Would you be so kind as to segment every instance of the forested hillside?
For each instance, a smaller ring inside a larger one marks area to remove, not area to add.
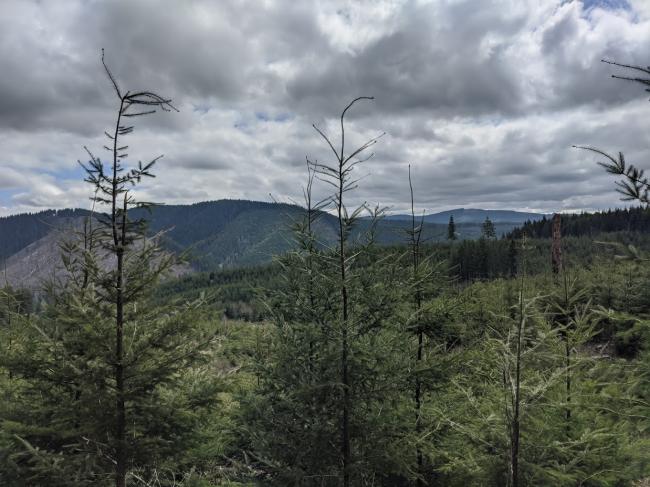
[[[194,270],[207,271],[268,263],[276,256],[295,248],[291,227],[304,216],[305,209],[297,205],[239,200],[219,200],[186,205],[156,205],[145,210],[135,209],[132,217],[146,219],[148,236],[160,235],[161,243],[167,250],[184,255]],[[66,232],[81,228],[83,219],[90,212],[77,209],[44,212],[11,216],[0,219],[0,261],[11,270],[11,281],[15,285],[31,287],[40,280],[51,275],[56,267],[53,263],[40,265],[41,272],[34,273],[34,279],[21,279],[20,275],[37,258],[50,254],[49,261],[58,260],[58,251],[48,234]],[[391,245],[402,242],[404,230],[410,223],[399,216],[383,218],[377,225],[376,242],[381,245]],[[462,217],[464,210],[459,210],[461,222],[456,224],[456,237],[462,240],[479,238],[487,212],[477,210],[470,216]],[[443,220],[445,224],[425,222],[422,235],[423,241],[443,241],[447,239],[449,212],[444,212],[444,216],[425,215],[425,220],[438,221]],[[332,215],[324,213],[315,229],[322,246],[334,243],[336,221]],[[496,235],[502,235],[514,229],[517,214],[520,219],[531,214],[505,212],[513,221],[496,221],[494,225]],[[353,229],[352,240],[358,240],[369,230],[370,220],[361,217]]]

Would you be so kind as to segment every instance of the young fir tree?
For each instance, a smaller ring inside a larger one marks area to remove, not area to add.
[[[421,265],[421,256],[420,245],[422,234],[424,215],[417,226],[416,223],[413,188],[411,177],[411,168],[409,164],[409,185],[411,200],[411,210],[412,224],[411,228],[408,232],[410,243],[412,258],[412,268],[414,313],[417,317],[416,321],[419,325],[419,317],[422,307],[423,292],[422,288]],[[421,379],[416,373],[414,390],[415,412],[415,430],[418,437],[422,432],[421,416],[422,390]],[[415,331],[417,338],[416,369],[420,366],[423,360],[424,344],[424,329],[420,326],[416,326]],[[417,481],[418,485],[423,485],[421,477],[423,472],[423,455],[419,444],[416,449],[416,458],[419,477]],[[453,224],[453,220],[450,220],[451,224]]]
[[[504,409],[509,442],[509,465],[508,486],[513,487],[519,487],[521,436],[522,406],[522,375],[526,342],[525,337],[530,320],[529,308],[533,301],[526,301],[525,294],[525,283],[526,269],[523,268],[520,277],[518,296],[517,311],[504,337],[495,341],[500,352],[502,360],[503,385],[506,397]],[[488,233],[485,228],[492,225],[487,217],[484,225],[484,235]]]
[[[346,150],[345,116],[352,105],[365,98],[358,98],[348,105],[340,116],[341,130],[340,149],[335,149],[329,138],[316,127],[336,157],[332,165],[313,162],[310,167],[320,179],[329,182],[336,192],[327,200],[337,219],[337,237],[334,246],[312,245],[317,238],[308,210],[305,222],[295,229],[299,250],[281,259],[283,284],[271,297],[269,303],[276,331],[270,350],[258,365],[260,384],[259,396],[251,398],[246,419],[254,456],[279,485],[316,486],[395,485],[396,479],[409,475],[408,466],[413,464],[412,450],[404,451],[402,440],[412,428],[412,409],[403,406],[411,403],[403,350],[409,345],[399,329],[396,309],[399,299],[395,258],[378,259],[374,244],[374,227],[380,212],[372,211],[373,219],[366,236],[355,243],[350,240],[351,232],[366,205],[349,212],[344,199],[355,186],[351,170],[361,162],[360,156],[377,141],[376,137],[352,151]]]
[[[431,303],[434,299],[438,298],[446,284],[446,280],[441,271],[445,268],[445,262],[434,265],[429,257],[425,256],[421,249],[424,213],[418,222],[415,213],[413,187],[411,177],[411,168],[409,164],[409,185],[411,201],[411,228],[406,231],[408,237],[410,269],[410,274],[407,288],[410,293],[411,308],[405,321],[407,325],[406,331],[415,338],[415,349],[413,365],[409,368],[413,369],[413,394],[415,406],[415,418],[414,433],[416,469],[417,478],[416,482],[418,486],[428,485],[427,477],[430,477],[430,472],[425,472],[425,457],[422,443],[432,443],[425,440],[429,435],[425,433],[425,425],[423,419],[423,403],[429,392],[429,386],[435,379],[431,380],[429,368],[432,364],[432,360],[426,357],[426,351],[432,352],[432,347],[426,343],[427,336],[435,335],[440,332],[438,328],[442,321],[439,313],[433,312],[438,309],[440,302]],[[429,451],[432,445],[426,445]],[[437,339],[431,343],[439,343]]]
[[[174,109],[170,100],[148,91],[122,91],[101,56],[118,104],[115,127],[108,133],[110,161],[107,165],[88,151],[91,160],[83,166],[94,192],[93,202],[108,209],[85,222],[81,237],[62,244],[62,258],[65,274],[48,288],[49,304],[41,315],[32,317],[16,335],[16,344],[11,352],[2,357],[2,364],[14,373],[20,382],[19,406],[3,419],[14,439],[10,459],[16,474],[12,485],[123,486],[136,480],[147,481],[157,470],[181,461],[184,449],[190,447],[200,410],[214,398],[213,380],[192,378],[186,373],[206,358],[203,352],[214,334],[205,326],[200,301],[179,305],[155,306],[150,298],[156,283],[169,272],[176,259],[158,246],[157,238],[146,235],[146,222],[141,218],[132,218],[130,209],[138,209],[140,216],[146,204],[136,201],[132,189],[144,178],[153,176],[151,171],[158,158],[130,169],[125,166],[128,146],[122,140],[135,128],[125,122],[131,118]]]

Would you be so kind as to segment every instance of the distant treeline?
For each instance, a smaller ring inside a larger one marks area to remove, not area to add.
[[[562,214],[562,235],[571,236],[594,236],[601,233],[622,232],[650,233],[650,210],[643,207],[610,210],[601,212],[576,214]],[[545,217],[541,220],[532,222],[528,221],[522,226],[513,230],[505,238],[520,239],[524,233],[529,237],[536,238],[551,238],[552,220]]]
[[[463,286],[475,281],[484,281],[501,278],[508,279],[523,271],[530,275],[550,273],[550,238],[528,238],[523,249],[521,240],[503,238],[456,241],[452,243],[429,243],[422,246],[422,254],[433,262],[443,262],[449,275]],[[259,321],[268,318],[266,309],[261,303],[259,290],[276,288],[284,284],[280,281],[281,267],[276,263],[266,265],[201,272],[163,282],[155,292],[160,303],[173,298],[194,299],[202,292],[212,297],[210,301],[229,319],[240,319],[248,321]],[[587,235],[578,237],[568,236],[563,237],[563,252],[565,265],[572,267],[589,268],[601,259],[621,252],[615,245],[607,245],[603,242],[626,245],[630,244],[644,251],[650,250],[650,236],[641,233],[617,232],[603,233],[595,241]],[[374,252],[377,259],[390,255],[396,255],[407,250],[405,246],[394,245],[377,247]],[[527,269],[522,269],[523,261]]]

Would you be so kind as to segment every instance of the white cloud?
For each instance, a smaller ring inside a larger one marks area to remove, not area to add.
[[[593,155],[570,149],[572,143],[593,144],[610,151],[625,150],[629,160],[642,165],[648,160],[650,141],[642,125],[650,108],[640,86],[611,79],[610,74],[620,71],[599,62],[601,58],[648,65],[647,48],[650,43],[650,11],[645,0],[630,0],[631,9],[584,8],[583,2],[540,2],[536,0],[388,0],[291,2],[240,0],[216,4],[206,1],[35,2],[6,0],[0,7],[0,144],[2,151],[0,186],[12,189],[13,198],[0,213],[70,206],[86,206],[89,190],[81,181],[75,160],[84,158],[84,144],[102,157],[103,131],[113,124],[115,100],[99,63],[100,47],[104,47],[112,70],[125,89],[151,88],[173,98],[182,112],[160,114],[141,120],[129,142],[134,159],[145,159],[164,153],[156,177],[142,189],[143,197],[170,203],[229,198],[300,200],[305,156],[328,160],[328,151],[310,125],[313,121],[336,137],[338,114],[352,97],[374,94],[376,102],[356,106],[349,119],[350,144],[386,130],[373,158],[358,173],[365,176],[353,201],[381,202],[403,210],[407,205],[406,166],[413,164],[419,205],[431,211],[463,206],[544,210],[600,208],[619,204],[612,180],[597,168]]]

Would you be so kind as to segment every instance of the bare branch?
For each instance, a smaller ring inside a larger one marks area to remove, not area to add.
[[[101,50],[102,51],[101,60],[105,70],[115,90],[118,97],[118,98],[122,99],[122,95],[120,91],[119,87],[115,79],[110,70],[105,62],[105,52],[103,47]]]
[[[608,64],[626,68],[636,70],[645,73],[650,74],[650,66],[648,67],[644,67],[633,65],[629,65],[615,62],[604,59],[601,59],[601,62]]]
[[[312,126],[322,137],[327,143],[331,149],[334,153],[337,159],[340,160],[341,158],[332,144],[328,137],[314,124],[312,124]]]

